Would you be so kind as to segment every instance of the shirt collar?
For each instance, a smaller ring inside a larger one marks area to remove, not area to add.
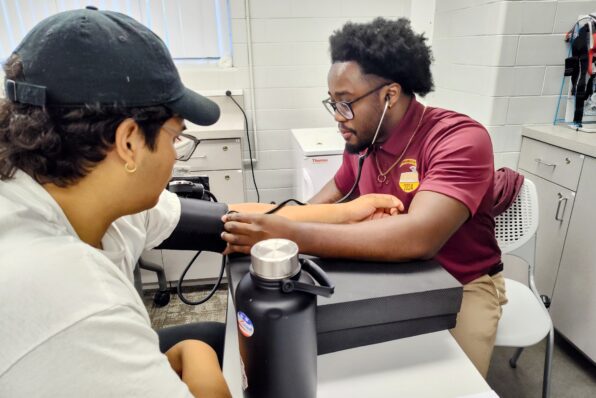
[[[69,234],[78,238],[78,235],[68,220],[62,209],[50,194],[36,181],[26,173],[21,170],[17,170],[13,178],[4,182],[7,189],[12,192],[13,199],[19,198],[31,211],[30,215],[35,218],[34,213],[52,225],[63,227]]]
[[[383,143],[379,144],[377,148],[387,153],[397,155],[402,152],[409,138],[419,124],[424,111],[424,105],[418,102],[413,95],[411,101],[405,114],[397,125],[390,129],[389,138]]]

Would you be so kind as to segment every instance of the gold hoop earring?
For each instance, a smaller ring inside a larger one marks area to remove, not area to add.
[[[129,168],[129,166],[128,161],[124,166],[124,167],[126,171],[127,172],[131,174],[135,172],[136,172],[137,168],[135,164],[133,167],[134,168]]]

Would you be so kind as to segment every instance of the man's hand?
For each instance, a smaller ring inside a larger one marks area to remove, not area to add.
[[[225,232],[221,234],[222,239],[229,243],[224,255],[233,252],[237,252],[249,254],[252,246],[259,241],[274,238],[284,238],[292,240],[297,223],[289,220],[281,216],[273,215],[253,214],[231,213],[223,217]]]
[[[399,199],[392,195],[382,194],[368,194],[359,197],[349,202],[341,204],[346,209],[346,223],[351,223],[374,219],[382,218],[388,216],[396,215],[404,211],[404,205]]]

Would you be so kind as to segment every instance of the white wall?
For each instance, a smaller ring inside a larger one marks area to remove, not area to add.
[[[259,146],[259,162],[254,166],[262,202],[282,201],[295,195],[290,128],[332,127],[335,123],[320,102],[327,96],[327,74],[330,64],[328,37],[348,21],[364,22],[379,16],[393,18],[410,15],[410,0],[375,0],[367,2],[359,0],[250,0],[250,11],[256,111]],[[215,68],[198,68],[186,65],[180,67],[183,80],[198,91],[220,89],[243,89],[252,137],[252,117],[253,105],[250,100],[247,39],[244,0],[230,0],[232,24],[234,68],[227,70]],[[256,201],[256,195],[249,168],[245,168],[246,174],[247,200]],[[432,25],[426,21],[426,28]]]
[[[348,21],[368,21],[377,16],[394,17],[409,15],[409,0],[375,0],[371,1],[353,0],[250,0],[250,7],[257,128],[260,150],[256,174],[262,201],[280,201],[295,195],[290,134],[290,128],[301,128],[331,126],[335,124],[321,104],[327,93],[326,77],[330,64],[328,45],[328,36]],[[248,58],[244,0],[230,0],[231,8],[234,49],[234,62],[237,72],[230,72],[239,76],[233,79],[241,86],[224,88],[248,88]],[[256,200],[250,173],[246,172],[247,200]],[[245,91],[245,101],[249,109],[253,108],[249,93]]]
[[[429,97],[429,103],[465,113],[481,122],[489,129],[493,142],[496,167],[506,166],[516,169],[521,141],[521,126],[525,124],[547,124],[553,122],[563,73],[563,66],[568,50],[563,36],[573,25],[578,15],[596,11],[596,1],[516,1],[458,0],[454,1],[437,1],[433,45],[435,63],[433,67],[436,89]]]

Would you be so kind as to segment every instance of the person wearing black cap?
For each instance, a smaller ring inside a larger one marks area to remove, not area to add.
[[[175,145],[185,127],[184,118],[198,125],[214,124],[220,116],[218,105],[183,86],[167,48],[152,31],[123,14],[91,8],[60,13],[41,21],[26,36],[5,64],[5,100],[0,100],[0,285],[0,397],[60,396],[177,397],[189,396],[226,397],[230,395],[220,370],[223,324],[194,325],[159,331],[159,338],[153,331],[145,308],[132,284],[132,270],[143,250],[157,247],[223,251],[227,245],[220,237],[228,205],[194,200],[183,200],[164,190],[177,157]],[[395,213],[402,204],[390,195],[374,195],[348,204],[311,206],[282,209],[281,214],[294,219],[348,222]],[[233,209],[262,212],[271,205],[247,204],[228,206]]]
[[[164,348],[164,356],[145,309],[131,282],[133,268],[142,250],[157,246],[174,231],[182,209],[177,196],[164,191],[176,158],[174,144],[184,128],[184,119],[203,126],[215,123],[219,117],[218,105],[183,86],[167,48],[153,32],[129,17],[115,12],[86,9],[59,13],[40,22],[26,36],[5,64],[5,100],[0,103],[0,262],[6,288],[1,292],[0,397],[43,396],[79,397],[83,396],[158,397],[230,397],[214,348],[196,339],[185,340]],[[194,326],[195,330],[213,338],[220,352],[222,325]],[[228,209],[225,205],[211,208],[217,218]]]

